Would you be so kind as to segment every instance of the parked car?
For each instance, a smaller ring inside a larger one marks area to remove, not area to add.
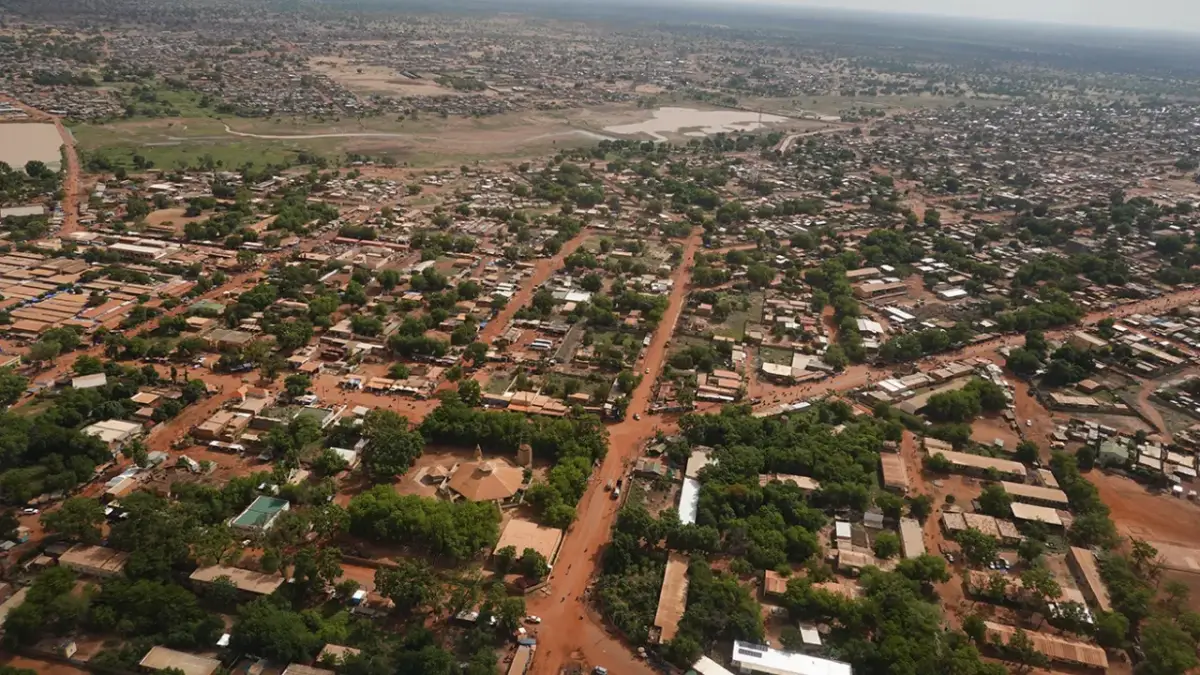
[[[541,617],[534,615],[530,615],[525,617],[525,622],[533,624],[540,624],[542,621]]]
[[[593,675],[607,675],[608,672],[606,668],[602,666],[596,666],[593,670]]]

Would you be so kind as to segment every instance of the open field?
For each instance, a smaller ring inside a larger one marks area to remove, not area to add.
[[[1100,471],[1092,471],[1085,475],[1098,488],[1101,499],[1111,508],[1111,516],[1120,534],[1147,540],[1159,545],[1163,543],[1180,547],[1200,549],[1200,507],[1193,502],[1172,497],[1167,494],[1154,494],[1137,482],[1121,476]]]
[[[131,167],[133,154],[140,154],[157,167],[169,168],[198,162],[208,154],[223,167],[236,167],[251,161],[259,164],[293,161],[300,151],[326,156],[353,153],[391,159],[400,164],[419,167],[453,165],[477,161],[508,160],[547,154],[564,147],[575,147],[626,134],[638,138],[666,138],[680,141],[718,131],[735,122],[737,128],[757,125],[757,114],[743,111],[689,109],[691,117],[655,118],[656,111],[616,105],[563,111],[537,111],[476,118],[425,116],[403,119],[384,117],[306,119],[298,117],[242,118],[223,116],[196,107],[189,110],[195,116],[150,118],[140,117],[103,124],[80,124],[71,128],[82,150],[89,155],[101,155],[121,166]],[[789,132],[810,131],[816,122],[781,118],[770,127]]]
[[[391,68],[354,62],[346,58],[334,56],[321,56],[309,60],[309,65],[312,70],[325,75],[339,84],[351,90],[365,93],[398,96],[455,96],[458,92],[442,86],[431,79],[411,79]]]

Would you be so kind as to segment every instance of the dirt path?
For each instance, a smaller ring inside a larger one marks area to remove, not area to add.
[[[609,451],[578,507],[579,518],[568,532],[550,580],[549,593],[530,600],[530,612],[542,616],[545,626],[539,637],[539,650],[530,673],[534,675],[557,675],[568,662],[581,660],[590,666],[601,665],[620,675],[650,675],[654,670],[634,655],[619,639],[608,634],[601,619],[590,612],[585,597],[586,589],[596,571],[602,547],[609,539],[619,504],[602,489],[606,482],[622,477],[637,456],[643,441],[653,436],[657,428],[666,428],[671,422],[663,416],[646,414],[653,386],[665,360],[666,348],[682,310],[691,264],[700,241],[699,233],[694,231],[685,245],[683,259],[673,276],[674,282],[667,311],[655,332],[644,362],[649,371],[633,394],[625,421],[610,427]],[[642,415],[642,420],[633,420],[634,413]]]
[[[1025,439],[1030,440],[1038,444],[1042,461],[1048,462],[1052,453],[1050,445],[1055,428],[1052,413],[1048,410],[1033,396],[1029,392],[1030,386],[1021,380],[1013,380],[1014,408],[1019,431]],[[1032,420],[1032,426],[1025,426],[1027,420]]]
[[[517,311],[529,303],[536,290],[558,270],[563,266],[564,260],[578,248],[594,232],[585,228],[576,236],[564,244],[558,254],[550,258],[543,258],[534,263],[534,270],[522,285],[520,289],[478,335],[477,340],[488,344],[501,335]]]
[[[23,656],[6,655],[0,656],[0,664],[16,669],[26,669],[42,675],[89,675],[87,671],[60,663],[46,660],[35,659]]]
[[[829,304],[822,308],[821,314],[822,322],[825,328],[830,345],[836,344],[838,340],[839,328],[837,320],[835,316],[835,309]]]
[[[1193,368],[1180,373],[1173,374],[1167,378],[1162,378],[1143,382],[1137,393],[1136,402],[1138,409],[1164,439],[1168,443],[1172,441],[1172,435],[1160,411],[1150,401],[1150,397],[1154,392],[1164,381],[1180,379],[1194,376],[1197,371]]]
[[[58,236],[65,236],[79,229],[79,210],[80,170],[74,137],[63,124],[61,118],[27,105],[15,99],[0,94],[0,101],[6,102],[25,111],[30,116],[32,121],[49,122],[54,124],[63,143],[63,152],[66,162],[63,181],[63,199],[61,205],[64,217]]]
[[[281,135],[259,134],[235,131],[225,124],[224,128],[227,133],[234,136],[271,140],[307,140],[337,138],[397,138],[417,140],[432,140],[427,137],[422,138],[410,133],[366,132],[350,132],[334,133],[287,135]]]
[[[851,130],[855,126],[840,122],[825,122],[831,126],[824,128],[791,134],[782,139],[773,149],[780,154],[786,153],[795,143],[798,139],[809,136],[819,135]],[[860,126],[864,127],[864,131],[870,128],[870,122]]]

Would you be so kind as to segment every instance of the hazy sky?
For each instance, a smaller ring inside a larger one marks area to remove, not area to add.
[[[1044,23],[1159,29],[1200,33],[1200,0],[909,0],[749,0],[757,4],[778,4],[899,13],[916,13],[989,19],[1028,21]]]

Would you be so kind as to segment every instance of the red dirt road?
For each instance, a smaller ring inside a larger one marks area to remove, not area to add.
[[[569,530],[551,576],[548,594],[535,596],[529,603],[530,612],[543,617],[543,629],[540,633],[538,653],[531,670],[532,675],[554,675],[570,662],[581,661],[591,666],[601,665],[620,675],[651,675],[655,670],[634,655],[621,641],[607,632],[601,619],[590,611],[584,597],[586,588],[597,569],[601,548],[609,540],[618,505],[603,489],[604,483],[621,477],[638,454],[642,442],[654,435],[655,429],[670,424],[663,416],[646,414],[654,381],[664,364],[667,343],[673,333],[684,304],[691,265],[700,240],[699,233],[693,232],[686,243],[683,259],[676,271],[668,309],[656,330],[645,360],[645,366],[649,371],[633,394],[625,421],[610,427],[610,449],[579,505],[579,518]],[[632,419],[635,412],[643,417],[639,422]]]
[[[88,671],[56,662],[33,659],[23,656],[13,656],[5,655],[0,658],[0,664],[14,668],[31,670],[41,675],[88,675]]]
[[[530,277],[523,283],[520,289],[478,335],[477,340],[489,344],[500,335],[518,310],[528,304],[537,288],[548,279],[557,270],[561,268],[566,257],[575,251],[593,233],[585,228],[577,236],[565,243],[558,254],[550,258],[539,259],[534,265],[534,270]]]

